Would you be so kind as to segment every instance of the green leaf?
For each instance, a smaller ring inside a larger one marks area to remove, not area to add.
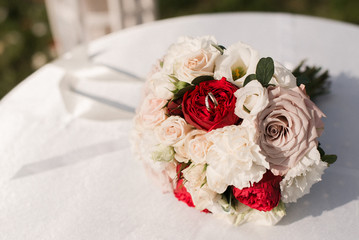
[[[181,90],[181,89],[186,87],[190,85],[189,83],[182,81],[177,81],[179,82],[175,82],[174,84],[177,90]]]
[[[320,154],[320,156],[322,161],[328,163],[329,166],[334,163],[337,159],[337,156],[332,154],[330,155],[326,155],[324,150],[320,147],[320,143],[318,143],[318,147],[317,148]]]
[[[322,161],[329,163],[327,164],[329,165],[333,164],[337,159],[337,156],[335,155],[325,155],[322,157]]]
[[[329,79],[329,74],[328,70],[324,71],[323,72],[321,67],[312,66],[308,66],[305,64],[305,60],[303,60],[292,72],[293,74],[297,79],[302,76],[308,78],[309,82],[305,84],[306,88],[306,93],[309,95],[312,100],[318,96],[328,93],[330,89],[331,83]],[[297,83],[298,85],[298,80]]]
[[[200,188],[202,188],[207,182],[207,178],[205,178],[203,183],[201,184]]]
[[[196,85],[197,85],[202,82],[212,80],[214,80],[213,76],[205,75],[197,77],[192,80],[191,84]]]
[[[256,76],[258,81],[265,87],[269,84],[270,81],[273,76],[274,72],[274,62],[272,58],[268,57],[266,58],[261,58],[258,63],[256,69]]]
[[[174,81],[172,83],[179,81],[180,80],[176,77],[175,76],[174,74],[170,74],[172,75],[167,75]]]
[[[256,74],[251,74],[247,76],[243,84],[243,86],[247,85],[250,81],[258,79],[256,78]]]
[[[183,97],[184,95],[187,91],[191,91],[195,89],[195,86],[191,85],[190,85],[186,87],[181,89],[176,93],[174,94],[173,101]]]
[[[320,142],[317,148],[320,154],[321,159],[324,157],[325,153],[323,149],[319,146],[320,144]]]

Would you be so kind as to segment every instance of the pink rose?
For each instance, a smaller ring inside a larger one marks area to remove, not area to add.
[[[163,121],[167,119],[167,110],[163,107],[167,104],[167,100],[155,97],[151,94],[144,99],[144,101],[139,110],[139,113],[136,118],[136,122],[138,126],[138,127],[142,127],[146,129],[151,129],[156,126],[163,122]]]
[[[259,135],[258,141],[262,154],[266,156],[266,160],[270,163],[271,170],[276,175],[284,175],[288,170],[296,165],[310,149],[317,145],[316,139],[320,136],[324,128],[321,118],[325,116],[320,110],[308,97],[300,88],[296,87],[291,89],[287,89],[280,87],[269,87],[268,92],[269,104],[262,112],[258,114],[257,124]]]

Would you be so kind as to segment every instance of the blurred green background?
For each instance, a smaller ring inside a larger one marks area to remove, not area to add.
[[[0,99],[16,85],[41,66],[50,61],[56,57],[51,34],[45,9],[44,0],[0,0]],[[158,13],[160,19],[178,16],[202,13],[221,12],[250,11],[275,12],[286,12],[316,16],[328,18],[359,24],[359,0],[219,0],[158,0]]]

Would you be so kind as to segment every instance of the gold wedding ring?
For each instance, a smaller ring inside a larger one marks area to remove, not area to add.
[[[209,103],[209,98],[210,98],[214,105],[215,106],[214,109],[218,106],[218,103],[215,97],[212,92],[209,92],[205,98],[205,104],[207,111],[210,111],[208,112],[212,111],[212,110]]]

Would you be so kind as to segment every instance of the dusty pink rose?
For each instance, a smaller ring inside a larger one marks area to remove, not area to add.
[[[266,155],[266,159],[270,164],[271,170],[276,175],[284,175],[288,170],[296,165],[310,149],[317,145],[317,139],[321,134],[324,128],[321,118],[325,116],[320,110],[308,97],[303,90],[297,87],[291,89],[287,89],[279,87],[269,87],[268,91],[269,105],[258,115],[257,124],[259,135],[258,142],[260,146],[262,154]]]

